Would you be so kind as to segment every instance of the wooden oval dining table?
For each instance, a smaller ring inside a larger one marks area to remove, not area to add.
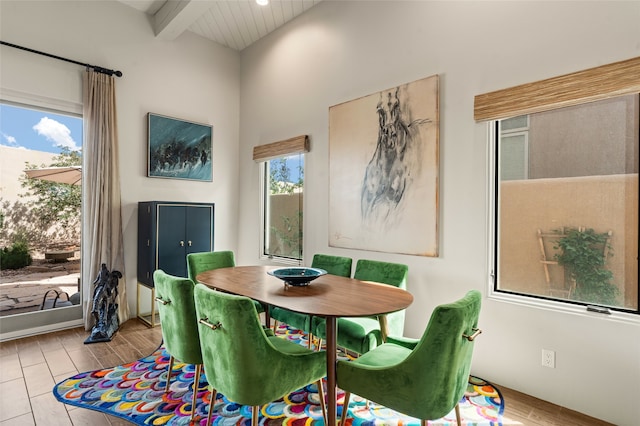
[[[326,318],[327,409],[328,425],[335,426],[337,411],[336,367],[337,357],[337,318],[344,317],[378,316],[384,336],[386,332],[386,314],[407,308],[413,301],[413,297],[408,291],[389,285],[360,280],[328,274],[320,276],[305,286],[297,286],[285,285],[283,281],[266,273],[276,268],[272,266],[236,266],[208,271],[198,274],[195,280],[217,290],[248,297],[261,302],[266,308],[266,325],[269,326],[269,306],[275,306],[298,312]]]

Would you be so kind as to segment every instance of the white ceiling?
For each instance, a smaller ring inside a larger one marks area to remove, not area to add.
[[[323,0],[270,0],[268,6],[261,6],[252,0],[117,0],[150,16],[154,31],[157,37],[167,40],[173,40],[185,31],[190,31],[232,49],[240,51],[315,5]]]

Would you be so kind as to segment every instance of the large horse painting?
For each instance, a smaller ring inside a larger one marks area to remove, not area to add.
[[[438,179],[439,157],[439,88],[437,75],[330,107],[329,112],[330,187],[329,224],[329,246],[426,256],[438,256]]]

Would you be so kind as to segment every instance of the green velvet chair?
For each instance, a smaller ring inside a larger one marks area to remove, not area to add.
[[[197,285],[196,276],[203,272],[220,268],[231,267],[235,266],[235,257],[233,251],[215,251],[211,252],[205,252],[191,253],[187,255],[187,263],[188,277]],[[265,312],[263,305],[259,301],[254,301],[258,314]]]
[[[273,335],[269,336],[259,322],[255,306],[249,298],[215,291],[202,284],[197,284],[194,294],[203,359],[206,376],[212,392],[207,425],[211,424],[211,417],[217,392],[221,393],[235,403],[252,406],[252,424],[257,425],[260,406],[280,398],[311,383],[316,382],[324,415],[326,419],[322,379],[326,374],[326,358],[324,353],[311,351],[303,346]]]
[[[420,419],[423,426],[427,426],[427,421],[442,418],[455,408],[458,425],[462,424],[458,405],[464,394],[468,383],[474,340],[481,331],[477,327],[481,304],[481,293],[473,289],[457,302],[437,306],[432,314],[424,334],[419,340],[389,336],[387,342],[352,361],[337,361],[337,385],[346,392],[342,415],[343,426],[348,410],[349,398],[352,393],[406,415]]]
[[[337,319],[337,345],[359,354],[363,354],[383,343],[384,338],[378,317],[346,317]],[[365,281],[371,281],[395,286],[406,290],[406,284],[408,272],[408,266],[402,264],[362,259],[357,261],[354,278]],[[405,311],[403,310],[385,315],[389,335],[403,335]],[[316,336],[325,339],[326,335],[325,322],[323,318],[314,317],[312,327]],[[361,296],[366,298],[366,293]]]
[[[202,358],[196,316],[194,300],[194,283],[189,279],[173,276],[157,269],[154,273],[155,292],[162,331],[163,341],[166,350],[170,355],[165,392],[169,392],[171,375],[175,359],[190,364],[195,364],[196,368],[193,385],[192,414],[191,418],[193,421],[197,397],[197,392],[202,366]]]
[[[309,315],[292,311],[278,307],[272,307],[270,310],[270,316],[275,320],[274,325],[274,331],[277,327],[278,321],[288,324],[290,326],[308,333],[308,344],[310,348],[313,341],[312,317]],[[318,268],[325,270],[330,274],[347,277],[351,277],[352,259],[348,257],[337,256],[322,254],[315,254],[312,261],[311,267]]]

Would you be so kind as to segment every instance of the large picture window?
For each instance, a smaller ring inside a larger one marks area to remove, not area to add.
[[[639,96],[635,94],[498,121],[495,146],[496,182],[496,227],[495,290],[594,306],[638,312],[638,156],[640,107]],[[526,123],[514,128],[514,122]]]
[[[506,299],[550,307],[585,305],[587,310],[605,313],[620,312],[640,314],[638,274],[638,188],[640,120],[640,56],[584,70],[477,95],[474,104],[474,119],[490,122],[490,192],[492,203],[490,226],[492,230],[490,268],[493,295],[507,294]]]

